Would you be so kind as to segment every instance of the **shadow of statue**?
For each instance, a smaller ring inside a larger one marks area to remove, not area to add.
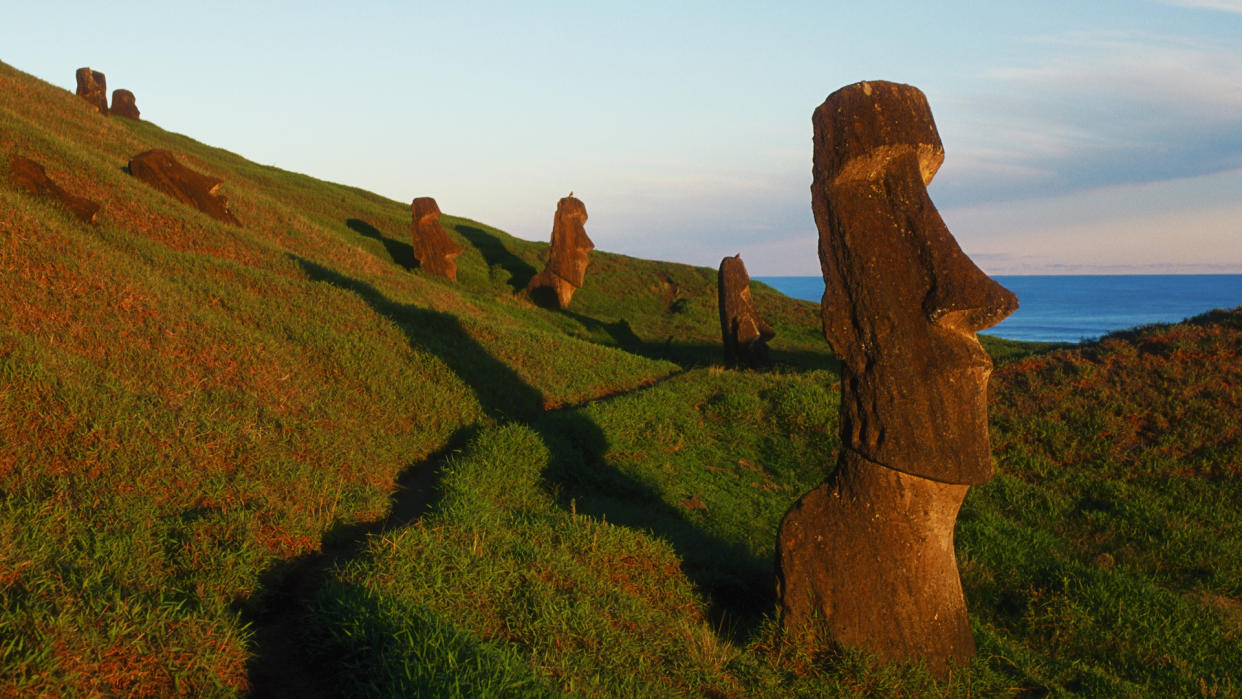
[[[508,250],[498,237],[480,228],[462,223],[457,223],[453,227],[456,231],[480,252],[489,268],[498,267],[509,274],[508,283],[516,293],[524,290],[536,271],[533,266]]]
[[[740,545],[730,544],[698,528],[653,490],[607,464],[608,436],[580,410],[543,411],[543,395],[478,343],[454,315],[392,300],[373,286],[294,255],[307,277],[354,293],[376,312],[399,327],[413,348],[433,354],[473,390],[487,419],[499,423],[514,421],[529,425],[547,447],[550,459],[541,478],[561,507],[604,520],[614,525],[646,531],[671,543],[683,561],[683,571],[709,602],[709,617],[720,636],[733,639],[745,636],[774,603],[770,560],[761,560]],[[253,633],[253,655],[247,666],[254,696],[330,696],[337,658],[319,657],[304,642],[316,634],[307,612],[335,569],[361,555],[371,537],[406,527],[417,521],[439,497],[439,473],[448,456],[463,449],[482,426],[466,424],[429,458],[408,464],[398,476],[388,514],[372,522],[335,526],[323,535],[321,551],[277,563],[264,574],[254,595],[238,604]],[[623,322],[614,329],[620,341],[632,342],[633,332]]]
[[[345,221],[347,227],[363,236],[377,240],[381,243],[392,260],[409,271],[419,266],[414,256],[412,247],[409,243],[403,242],[386,237],[377,229],[366,221],[356,218],[350,218]]]

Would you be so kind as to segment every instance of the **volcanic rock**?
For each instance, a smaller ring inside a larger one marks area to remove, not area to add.
[[[163,149],[152,149],[134,156],[129,162],[129,171],[133,176],[160,191],[191,206],[216,219],[235,225],[241,225],[228,207],[226,198],[216,192],[223,180],[190,170],[177,161],[171,152]]]
[[[455,260],[462,252],[461,246],[449,238],[443,229],[439,221],[441,213],[434,198],[428,197],[414,198],[411,206],[413,219],[412,226],[412,240],[413,254],[421,268],[432,274],[456,282],[457,270]]]
[[[584,225],[588,218],[584,203],[571,194],[559,200],[555,215],[549,250],[549,262],[543,271],[531,278],[527,288],[529,293],[551,292],[558,307],[564,309],[568,307],[573,295],[584,283],[586,269],[589,263],[588,253],[594,249],[594,244],[586,234]]]
[[[942,678],[950,666],[975,655],[953,548],[953,523],[970,484],[985,483],[993,474],[986,415],[987,382],[993,365],[974,334],[1000,321],[1018,307],[1016,297],[980,271],[958,246],[925,191],[945,155],[925,96],[914,87],[886,82],[862,82],[837,90],[815,111],[812,204],[819,233],[819,255],[826,288],[821,305],[824,333],[841,364],[841,448],[835,472],[826,482],[803,496],[786,514],[777,536],[777,580],[784,630],[822,644],[861,648],[893,661],[920,662]]]
[[[10,160],[9,178],[16,184],[35,196],[50,196],[68,208],[83,222],[94,223],[100,208],[99,204],[91,200],[70,194],[50,179],[43,166],[33,160],[18,156]]]
[[[718,271],[718,302],[726,366],[757,368],[768,364],[768,351],[767,342],[775,336],[775,332],[756,312],[749,289],[750,279],[740,255],[723,258]]]
[[[113,92],[111,108],[111,113],[115,115],[137,120],[140,119],[140,112],[136,106],[135,96],[131,91],[124,89],[118,89]]]
[[[76,72],[76,94],[95,106],[101,114],[106,116],[109,112],[108,107],[105,75],[100,72],[94,71],[87,67],[81,67]]]

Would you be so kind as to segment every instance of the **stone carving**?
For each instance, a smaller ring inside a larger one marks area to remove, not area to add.
[[[163,149],[152,149],[134,156],[129,162],[129,171],[133,176],[160,191],[191,206],[216,219],[235,225],[241,225],[229,208],[225,197],[216,193],[223,180],[190,170],[177,161],[171,152]]]
[[[414,198],[411,206],[413,218],[412,229],[412,244],[414,257],[418,261],[419,267],[432,274],[456,282],[457,270],[455,260],[462,252],[461,246],[449,238],[443,229],[439,221],[441,213],[434,198],[428,197]]]
[[[109,112],[108,108],[105,75],[100,72],[94,71],[87,67],[81,67],[76,72],[76,94],[95,106],[101,114],[106,116]]]
[[[136,106],[135,96],[131,91],[124,89],[118,89],[113,92],[112,96],[111,113],[115,115],[137,120],[140,119],[140,112]]]
[[[530,280],[527,289],[533,295],[547,289],[554,295],[559,308],[564,309],[568,307],[573,295],[584,283],[586,269],[589,263],[588,254],[595,246],[586,233],[584,225],[588,218],[584,203],[571,194],[559,200],[555,215],[549,250],[549,260],[545,269]]]
[[[925,189],[945,157],[925,96],[914,87],[886,82],[862,82],[835,91],[814,113],[813,211],[820,234],[819,253],[826,289],[820,309],[825,335],[842,364],[841,450],[834,475],[804,496],[787,512],[778,533],[777,582],[785,630],[805,638],[867,650],[892,661],[921,662],[939,676],[975,653],[953,547],[953,525],[969,486],[987,481],[993,472],[987,428],[986,388],[992,365],[974,333],[998,322],[1017,308],[1017,298],[978,269],[959,247],[938,214]]]
[[[740,255],[726,257],[721,261],[718,272],[718,302],[726,366],[757,368],[768,364],[767,341],[775,336],[775,332],[756,312],[749,289],[750,279]]]
[[[36,196],[50,196],[71,210],[77,218],[86,223],[94,223],[100,208],[99,204],[88,199],[76,196],[67,192],[49,178],[43,166],[33,160],[18,156],[11,159],[9,174],[11,181]]]

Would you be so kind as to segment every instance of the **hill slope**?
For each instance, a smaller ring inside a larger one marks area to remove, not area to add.
[[[771,558],[776,522],[794,499],[825,476],[835,459],[837,385],[813,306],[755,285],[755,302],[776,330],[774,372],[721,370],[714,270],[594,252],[586,283],[567,313],[538,308],[516,293],[542,264],[546,248],[458,216],[441,219],[462,247],[457,285],[412,270],[408,204],[253,163],[143,122],[101,117],[75,95],[0,65],[0,467],[0,685],[7,694],[375,695],[714,695],[1109,693],[1235,696],[1242,657],[1238,427],[1242,329],[1237,311],[1114,337],[1095,345],[1030,355],[1031,347],[988,340],[989,351],[1009,356],[993,382],[993,433],[999,476],[969,495],[960,520],[957,547],[981,659],[941,686],[916,669],[883,668],[851,653],[811,657],[782,644],[771,614]],[[193,169],[221,177],[241,228],[220,224],[140,184],[123,170],[132,154],[167,147]],[[11,155],[34,157],[66,189],[104,204],[96,226],[14,188],[4,172]]]

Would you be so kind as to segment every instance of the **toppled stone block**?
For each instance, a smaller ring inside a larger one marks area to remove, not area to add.
[[[50,179],[42,165],[28,158],[17,156],[10,160],[9,177],[15,184],[36,196],[47,196],[56,200],[69,209],[80,220],[87,223],[95,223],[101,205],[88,199],[70,194]]]
[[[223,180],[191,170],[180,163],[169,150],[162,149],[151,149],[135,156],[128,162],[131,175],[163,193],[191,206],[216,219],[234,225],[241,225],[229,209],[226,198],[217,192]]]
[[[455,260],[462,252],[462,247],[447,236],[440,223],[441,212],[435,199],[431,197],[420,197],[414,199],[411,206],[413,219],[412,226],[412,246],[414,256],[421,268],[429,273],[456,282],[457,270]]]
[[[117,89],[112,94],[111,114],[136,120],[140,119],[140,112],[136,106],[136,102],[134,94],[130,91],[125,89]]]
[[[835,92],[814,112],[813,210],[819,232],[819,255],[826,288],[820,308],[825,336],[842,363],[841,447],[836,470],[824,484],[804,495],[787,513],[777,533],[777,580],[784,630],[823,644],[861,648],[893,661],[923,663],[938,676],[975,654],[953,548],[953,525],[969,486],[987,481],[993,471],[987,427],[987,382],[993,365],[974,333],[1002,320],[1017,308],[1017,297],[981,272],[959,248],[925,191],[945,155],[925,96],[912,86],[877,81],[853,84]]]
[[[76,72],[76,94],[95,106],[101,114],[105,116],[109,113],[106,88],[106,79],[103,73],[92,70],[88,67],[81,67]]]
[[[759,315],[755,309],[749,287],[750,279],[740,255],[723,258],[718,269],[718,302],[726,366],[756,368],[767,365],[769,361],[767,342],[775,336],[775,332]]]
[[[551,292],[558,307],[564,309],[568,307],[575,292],[583,285],[589,260],[588,254],[595,246],[586,233],[584,225],[588,218],[584,203],[573,196],[572,191],[569,196],[560,199],[557,205],[549,250],[549,262],[543,271],[532,277],[526,290],[534,295],[544,292]]]

